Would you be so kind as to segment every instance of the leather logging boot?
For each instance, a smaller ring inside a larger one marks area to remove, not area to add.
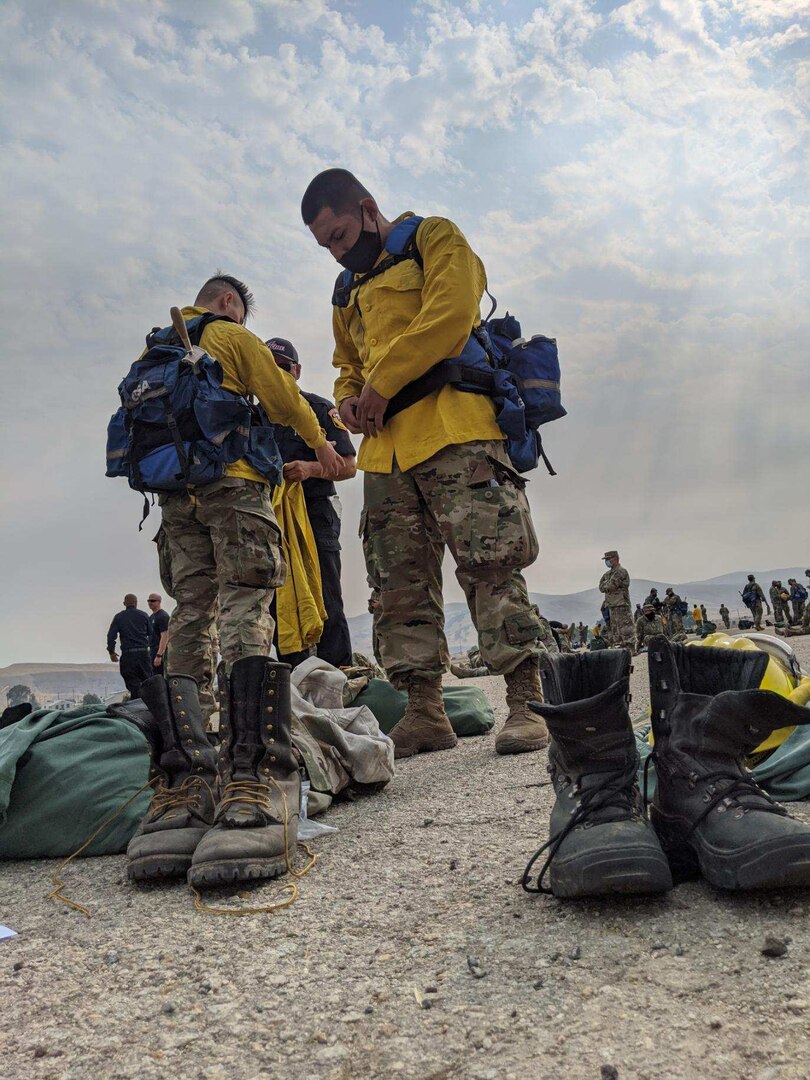
[[[810,724],[810,712],[777,694],[758,689],[769,659],[765,652],[674,645],[661,637],[652,638],[648,649],[656,787],[650,815],[678,882],[701,873],[713,886],[733,890],[810,886],[810,826],[794,819],[755,782],[743,761],[774,729],[799,724]]]
[[[291,742],[290,666],[256,655],[236,660],[229,676],[220,666],[220,749],[219,766],[220,798],[213,827],[197,846],[188,876],[189,884],[196,887],[214,886],[242,880],[273,878],[285,873],[292,863],[296,846],[300,808],[300,777]]]
[[[549,744],[549,734],[543,718],[530,708],[530,703],[544,701],[539,674],[539,661],[537,657],[529,657],[518,665],[513,671],[505,676],[508,715],[503,727],[496,738],[495,747],[497,753],[503,755],[530,752],[542,749]]]
[[[395,748],[395,758],[406,758],[421,752],[430,752],[450,749],[456,746],[458,741],[446,713],[443,701],[441,678],[423,678],[413,675],[407,679],[408,702],[402,718],[389,733]]]
[[[153,676],[141,685],[141,699],[152,721],[146,724],[137,709],[138,703],[128,703],[131,711],[122,713],[143,730],[151,744],[154,767],[161,779],[148,811],[127,847],[128,873],[131,880],[138,881],[186,876],[198,843],[213,823],[216,779],[216,752],[207,738],[199,704],[196,681],[187,675]]]
[[[546,704],[534,703],[531,708],[546,720],[551,736],[548,766],[556,796],[550,819],[549,841],[533,856],[524,873],[523,884],[527,891],[550,892],[559,897],[571,898],[617,894],[662,892],[672,887],[671,872],[654,830],[646,817],[637,779],[639,758],[628,710],[630,659],[627,650],[542,656],[540,659]],[[532,866],[544,851],[549,852],[534,889],[529,885]],[[550,890],[542,881],[549,870]]]

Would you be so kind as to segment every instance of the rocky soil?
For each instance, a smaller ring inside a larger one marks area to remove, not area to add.
[[[197,914],[186,886],[135,888],[127,883],[123,856],[80,861],[67,869],[68,894],[91,908],[91,919],[46,899],[54,862],[7,863],[0,868],[0,920],[18,931],[18,938],[0,943],[0,1043],[5,1077],[200,1077],[367,1078],[386,1077],[507,1079],[511,1077],[763,1080],[810,1078],[810,891],[755,896],[723,894],[697,881],[656,899],[566,902],[522,893],[518,882],[527,858],[546,838],[551,796],[543,754],[497,758],[491,737],[465,740],[457,750],[407,761],[384,794],[334,808],[325,819],[341,831],[318,842],[320,862],[301,883],[298,902],[277,914],[235,918]],[[646,705],[646,658],[640,657],[633,678],[635,717]],[[503,717],[501,680],[479,680]],[[272,884],[252,890],[252,902],[266,902],[280,887]],[[810,638],[792,642],[810,669]],[[810,823],[810,804],[799,804],[793,813]]]

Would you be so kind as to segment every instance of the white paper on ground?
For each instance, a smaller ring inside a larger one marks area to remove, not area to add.
[[[0,925],[0,940],[17,936],[16,932],[6,926]]]

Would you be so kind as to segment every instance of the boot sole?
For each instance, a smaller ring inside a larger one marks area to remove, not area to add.
[[[213,861],[190,866],[187,876],[188,884],[197,887],[225,885],[240,881],[271,879],[278,877],[287,872],[287,859],[282,855],[273,858],[256,860],[232,859]]]
[[[807,837],[800,837],[780,843],[772,840],[752,847],[747,851],[734,855],[726,851],[713,848],[697,839],[693,842],[678,840],[678,832],[672,828],[671,820],[664,817],[652,806],[651,819],[670,864],[676,883],[700,876],[715,887],[732,891],[810,887],[810,842]]]
[[[550,740],[549,735],[532,742],[521,739],[496,740],[495,749],[497,754],[502,755],[512,755],[516,754],[534,752],[548,747]]]
[[[577,898],[616,895],[661,893],[673,888],[673,880],[665,855],[646,847],[640,850],[627,849],[620,852],[594,852],[561,866],[552,862],[550,882],[553,894],[560,898]]]
[[[133,882],[139,882],[153,880],[163,880],[185,878],[192,862],[192,856],[144,856],[129,862],[127,869],[129,880]]]
[[[442,741],[416,747],[407,746],[399,747],[395,744],[394,751],[395,759],[409,758],[419,753],[426,753],[447,750],[457,747],[458,738],[454,735]]]

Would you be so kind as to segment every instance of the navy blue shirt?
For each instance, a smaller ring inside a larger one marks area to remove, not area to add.
[[[150,624],[151,638],[151,651],[153,659],[157,654],[161,635],[168,630],[169,626],[170,618],[167,612],[161,608],[157,611],[152,613],[148,616]]]
[[[113,618],[107,637],[107,650],[109,654],[115,652],[116,637],[121,637],[121,653],[132,650],[140,650],[149,651],[151,639],[151,629],[149,617],[145,612],[133,607],[127,607]]]
[[[334,443],[336,452],[343,457],[355,457],[355,451],[348,432],[341,422],[337,409],[333,403],[313,393],[301,391],[302,395],[312,407],[321,426],[325,431],[327,440]],[[274,435],[284,464],[293,461],[315,461],[318,457],[291,426],[274,425]],[[308,504],[311,500],[327,498],[337,493],[332,480],[317,478],[309,478],[302,483],[305,499]]]

